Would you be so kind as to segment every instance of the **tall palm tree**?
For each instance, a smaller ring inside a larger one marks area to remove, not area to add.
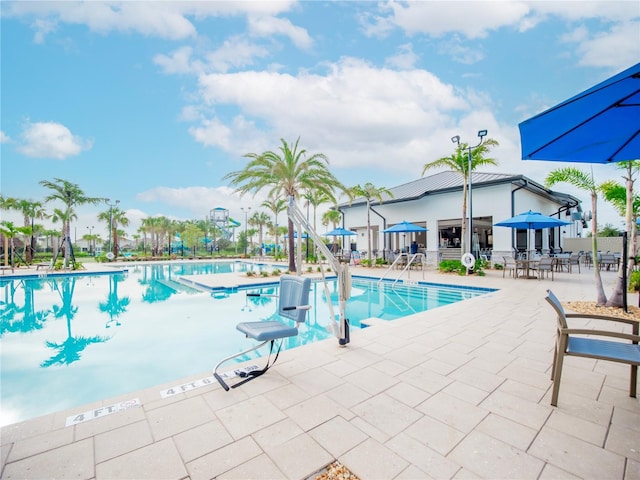
[[[29,227],[31,230],[29,243],[25,242],[25,261],[30,265],[35,254],[35,245],[34,226],[35,219],[41,219],[46,218],[46,211],[43,206],[42,202],[23,199],[11,199],[10,204],[10,209],[22,212],[24,220],[24,227]]]
[[[243,155],[250,160],[243,170],[228,173],[222,178],[230,181],[231,185],[236,187],[236,191],[243,195],[250,192],[254,194],[266,188],[269,197],[280,196],[297,198],[302,192],[317,189],[333,199],[335,189],[347,190],[328,169],[328,159],[323,153],[316,153],[308,156],[306,149],[299,148],[299,137],[291,147],[285,140],[281,138],[281,145],[277,151],[266,151],[260,154],[251,153]],[[289,271],[296,271],[294,251],[294,227],[293,222],[289,217],[288,222],[288,237]]]
[[[625,187],[612,180],[605,182],[598,187],[604,198],[611,203],[621,216],[625,216],[626,226],[626,233],[628,241],[628,261],[626,265],[620,263],[617,279],[614,289],[607,302],[608,307],[624,307],[623,291],[628,288],[624,281],[623,269],[627,268],[627,280],[631,276],[635,263],[635,254],[637,247],[637,219],[640,214],[640,197],[634,193],[635,178],[640,170],[640,161],[618,162],[616,167],[626,170],[624,177]]]
[[[109,238],[112,239],[112,243],[110,247],[115,259],[118,255],[119,251],[118,243],[118,224],[125,227],[129,225],[129,220],[126,216],[126,212],[117,207],[110,207],[105,211],[98,214],[97,218],[99,221],[103,221],[107,223],[107,229],[109,233]]]
[[[65,207],[65,223],[63,227],[63,233],[65,246],[64,251],[64,267],[69,266],[69,258],[72,248],[70,232],[70,220],[75,212],[75,207],[87,204],[97,205],[105,199],[98,197],[88,197],[78,185],[56,177],[54,181],[42,180],[39,184],[52,191],[45,199],[46,202],[57,200],[62,202]]]
[[[9,221],[2,221],[0,224],[0,230],[3,234],[8,240],[9,244],[10,260],[10,264],[13,268],[15,265],[15,246],[14,241],[15,237],[21,234],[26,234],[30,233],[30,227],[20,227],[16,226],[13,222]]]
[[[465,143],[461,143],[457,145],[455,152],[450,155],[425,164],[423,167],[422,176],[428,170],[436,168],[446,168],[459,174],[462,175],[463,189],[461,240],[462,238],[461,247],[463,252],[467,251],[466,245],[467,237],[467,197],[469,170],[468,151],[469,145]],[[471,149],[471,172],[475,171],[478,167],[488,165],[497,165],[497,161],[486,156],[492,148],[499,145],[498,141],[489,138],[480,145],[475,148]]]
[[[337,226],[340,222],[342,217],[342,213],[336,208],[332,208],[325,212],[322,217],[321,221],[323,226],[327,226],[331,223],[334,230]],[[336,238],[338,237],[334,237],[334,243],[336,249],[337,245]],[[334,251],[335,254],[338,251]]]
[[[592,172],[588,173],[574,167],[565,167],[551,171],[547,176],[545,180],[545,186],[550,187],[558,183],[568,183],[580,189],[590,193],[591,199],[593,217],[591,226],[592,236],[592,255],[594,266],[595,283],[597,292],[597,305],[605,305],[607,301],[603,286],[597,254],[597,208],[598,188],[595,182]]]
[[[260,205],[270,210],[274,214],[273,231],[274,231],[275,243],[274,258],[278,260],[278,240],[279,236],[278,229],[278,214],[281,212],[286,210],[287,206],[287,202],[281,198],[273,197],[265,201]]]
[[[368,182],[362,186],[357,185],[351,189],[351,194],[352,198],[360,197],[364,197],[366,201],[367,215],[367,237],[368,243],[367,258],[370,266],[372,259],[371,254],[372,254],[371,231],[370,218],[371,204],[372,200],[377,200],[378,204],[382,204],[383,200],[383,194],[393,199],[393,195],[390,190],[384,187],[375,187],[372,183]]]
[[[270,218],[266,213],[262,212],[255,212],[248,220],[248,225],[253,227],[257,227],[259,236],[258,241],[260,248],[260,253],[261,257],[264,253],[263,248],[263,234],[264,228],[270,226]]]

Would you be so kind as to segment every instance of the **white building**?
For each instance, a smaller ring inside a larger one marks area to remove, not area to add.
[[[513,255],[515,249],[523,251],[536,249],[543,252],[561,249],[563,236],[579,236],[584,225],[580,200],[573,196],[551,190],[522,175],[472,172],[471,200],[473,239],[473,251],[476,256],[481,254],[490,255],[493,263],[502,263],[504,255]],[[427,257],[428,264],[436,265],[439,258],[461,259],[462,195],[462,177],[458,172],[446,171],[391,188],[392,197],[384,194],[382,204],[373,198],[370,218],[371,226],[372,252],[379,257],[385,253],[409,247],[412,241],[416,241]],[[343,215],[343,227],[356,232],[357,236],[349,237],[352,250],[367,251],[367,216],[366,199],[362,197],[338,206]],[[530,210],[571,222],[567,227],[529,231],[495,226],[493,224]],[[403,221],[427,228],[427,232],[384,234],[383,230]]]

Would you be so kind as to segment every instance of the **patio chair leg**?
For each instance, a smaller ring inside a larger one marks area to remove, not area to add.
[[[631,368],[630,393],[630,397],[636,397],[637,381],[637,376],[638,366],[636,365],[632,365]]]

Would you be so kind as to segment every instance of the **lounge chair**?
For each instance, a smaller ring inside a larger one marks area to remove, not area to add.
[[[551,290],[547,290],[547,301],[557,313],[557,336],[552,367],[552,375],[553,387],[551,405],[557,406],[564,356],[576,356],[629,364],[631,369],[630,380],[630,397],[636,397],[637,383],[637,370],[640,363],[639,322],[635,320],[597,315],[575,314],[566,314],[560,302]],[[619,332],[619,326],[615,327],[617,331],[585,328],[569,328],[567,319],[578,318],[628,324],[632,326],[632,334]],[[592,337],[602,337],[628,341],[628,342],[608,340]]]
[[[298,335],[298,324],[305,322],[307,311],[310,307],[308,303],[311,282],[310,278],[291,275],[282,275],[280,279],[280,287],[277,312],[279,316],[292,321],[289,324],[279,320],[248,322],[237,323],[236,329],[260,343],[248,349],[225,358],[214,367],[214,376],[220,384],[227,392],[230,388],[222,377],[233,378],[233,376],[218,373],[218,369],[226,362],[260,348],[270,342],[270,351],[265,368],[248,371],[238,370],[236,375],[244,379],[230,387],[235,388],[265,373],[277,360],[282,344],[282,339]],[[273,353],[276,340],[280,340],[273,362],[270,363],[271,354]],[[246,294],[250,296],[261,296],[261,294]]]

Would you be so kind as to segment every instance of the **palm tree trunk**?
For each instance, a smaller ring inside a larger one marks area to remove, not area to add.
[[[593,193],[591,197],[592,203],[592,210],[593,214],[592,223],[592,253],[594,268],[595,284],[597,292],[597,305],[606,305],[607,301],[603,286],[597,254],[598,247],[597,246],[597,196]]]

